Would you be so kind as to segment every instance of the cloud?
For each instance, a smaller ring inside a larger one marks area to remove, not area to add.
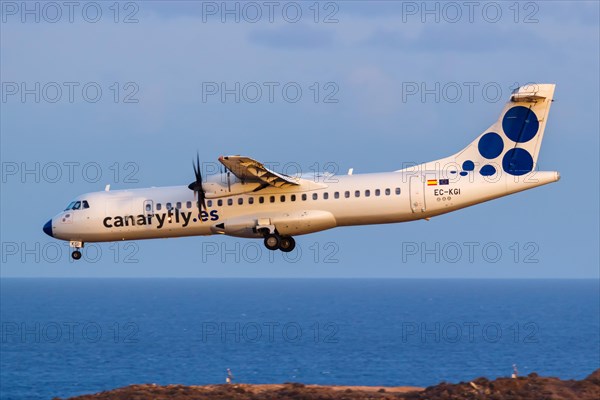
[[[537,35],[527,34],[521,29],[509,29],[505,26],[486,24],[460,24],[447,26],[439,25],[427,25],[417,33],[404,30],[376,29],[364,43],[369,46],[382,46],[414,52],[431,52],[442,53],[453,52],[476,53],[487,53],[510,49],[525,49],[529,46],[540,46],[540,41]]]
[[[249,33],[248,37],[251,42],[265,46],[282,49],[305,49],[329,47],[333,44],[334,36],[334,31],[315,27],[304,24],[296,25],[287,24],[271,29],[257,29]]]

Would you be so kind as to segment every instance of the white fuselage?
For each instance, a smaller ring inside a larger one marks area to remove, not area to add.
[[[87,202],[90,208],[62,211],[51,220],[52,236],[64,240],[84,242],[99,242],[219,234],[251,238],[264,237],[256,228],[271,226],[281,235],[295,236],[343,226],[404,222],[428,218],[559,180],[558,172],[534,172],[521,176],[503,174],[487,177],[472,173],[465,176],[438,171],[424,172],[399,172],[337,176],[318,175],[302,180],[310,183],[284,188],[268,187],[261,189],[259,183],[228,182],[224,174],[211,177],[205,185],[216,190],[207,190],[207,208],[199,214],[194,193],[186,186],[163,187],[95,192],[82,195],[74,200]]]
[[[222,156],[218,159],[227,171],[203,181],[198,156],[194,165],[195,181],[187,186],[97,192],[81,195],[63,211],[43,226],[43,231],[53,237],[70,241],[70,246],[79,249],[87,242],[130,240],[218,234],[250,238],[264,238],[264,244],[270,250],[293,251],[295,244],[294,236],[311,233],[342,226],[391,223],[425,219],[521,191],[557,181],[560,177],[558,172],[536,172],[537,161],[555,90],[555,84],[530,84],[515,89],[495,122],[460,151],[447,157],[395,172],[341,176],[321,175],[293,177],[272,170],[253,158],[240,155]],[[77,250],[72,253],[74,259],[81,259],[81,253]]]

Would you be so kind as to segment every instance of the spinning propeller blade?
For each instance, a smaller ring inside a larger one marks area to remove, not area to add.
[[[195,164],[193,164],[195,177],[195,181],[188,185],[189,189],[194,191],[194,196],[197,200],[197,204],[199,213],[199,219],[202,220],[200,215],[202,211],[202,208],[207,209],[206,205],[205,196],[205,192],[203,186],[199,156],[197,152],[197,159]]]

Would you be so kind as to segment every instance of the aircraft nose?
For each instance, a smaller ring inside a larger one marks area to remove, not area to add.
[[[43,229],[44,233],[45,233],[50,236],[53,237],[52,226],[52,220],[50,220],[44,224]]]

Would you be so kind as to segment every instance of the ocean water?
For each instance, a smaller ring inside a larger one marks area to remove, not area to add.
[[[544,375],[581,379],[600,366],[599,281],[555,280],[421,280],[139,279],[4,279],[0,281],[0,398],[5,399],[47,399],[91,393],[136,383],[181,384],[224,383],[228,367],[237,382],[258,383],[298,382],[324,384],[365,385],[431,385],[443,381],[458,382],[480,377],[509,376],[515,363],[521,375],[534,371]]]

